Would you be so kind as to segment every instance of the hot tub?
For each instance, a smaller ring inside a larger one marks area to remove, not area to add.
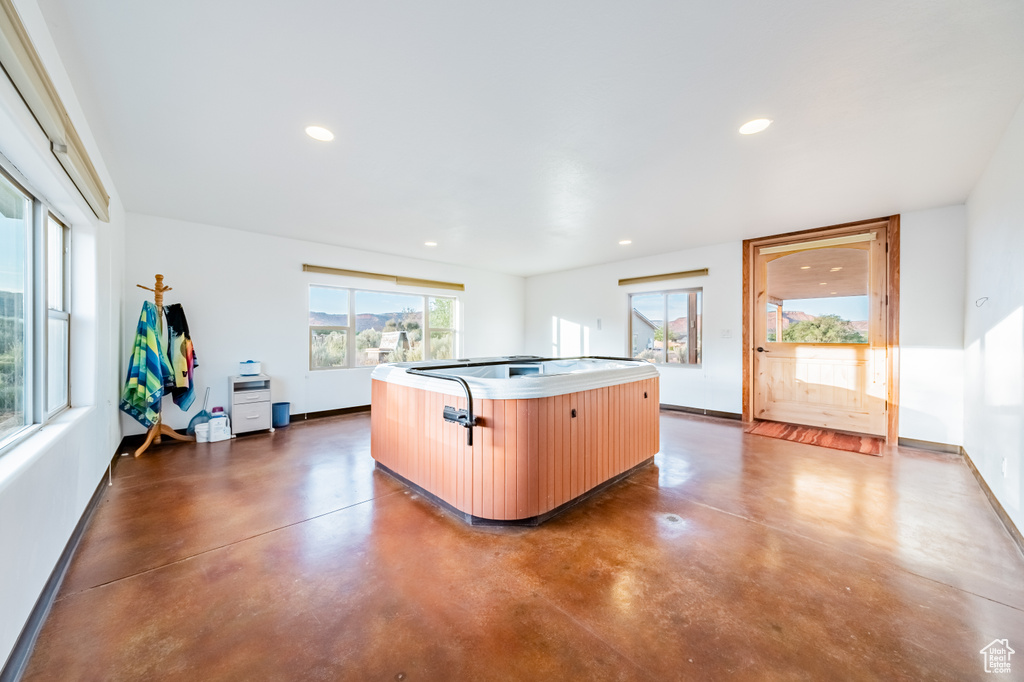
[[[649,363],[611,358],[548,359],[526,356],[500,358],[379,365],[372,374],[371,451],[377,466],[451,509],[471,523],[523,523],[536,524],[650,463],[659,449],[659,387],[657,370]]]

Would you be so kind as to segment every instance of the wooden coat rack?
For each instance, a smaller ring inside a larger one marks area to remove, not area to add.
[[[158,406],[156,419],[148,431],[146,439],[139,449],[135,450],[134,457],[138,457],[149,448],[151,444],[161,444],[164,435],[176,440],[188,442],[195,441],[194,437],[182,435],[162,422],[162,404]],[[163,338],[163,293],[173,289],[163,285],[164,276],[158,273],[155,277],[155,288],[150,288],[137,283],[139,288],[154,292],[155,303],[157,310],[157,329],[158,337]]]

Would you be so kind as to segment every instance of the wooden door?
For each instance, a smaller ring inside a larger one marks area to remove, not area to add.
[[[753,274],[753,407],[752,418],[792,423],[883,436],[887,434],[887,222],[857,226],[851,230],[752,242]]]

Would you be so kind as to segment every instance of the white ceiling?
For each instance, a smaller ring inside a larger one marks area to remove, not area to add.
[[[123,0],[39,0],[127,210],[526,275],[961,202],[975,184],[1024,93],[1024,4],[1018,0],[755,0],[706,2],[578,0],[574,1],[392,0],[385,2],[206,0],[131,3]],[[739,136],[738,125],[760,116],[775,120],[766,133]],[[309,123],[327,126],[338,136],[333,143],[314,142],[302,132]]]

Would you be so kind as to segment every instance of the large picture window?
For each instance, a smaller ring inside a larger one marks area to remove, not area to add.
[[[42,423],[69,405],[68,377],[69,372],[70,312],[68,282],[70,232],[33,194],[0,171],[0,452],[11,444],[32,425]]]
[[[0,444],[31,423],[31,314],[31,301],[32,205],[31,198],[22,192],[4,177],[0,175]]]
[[[395,292],[387,292],[311,285],[309,300],[309,353],[311,370],[373,366],[381,363],[454,358],[457,338],[456,312],[457,298]]]
[[[681,365],[701,365],[702,301],[702,288],[631,294],[629,298],[630,310],[629,336],[631,344],[631,358],[658,364]]]

